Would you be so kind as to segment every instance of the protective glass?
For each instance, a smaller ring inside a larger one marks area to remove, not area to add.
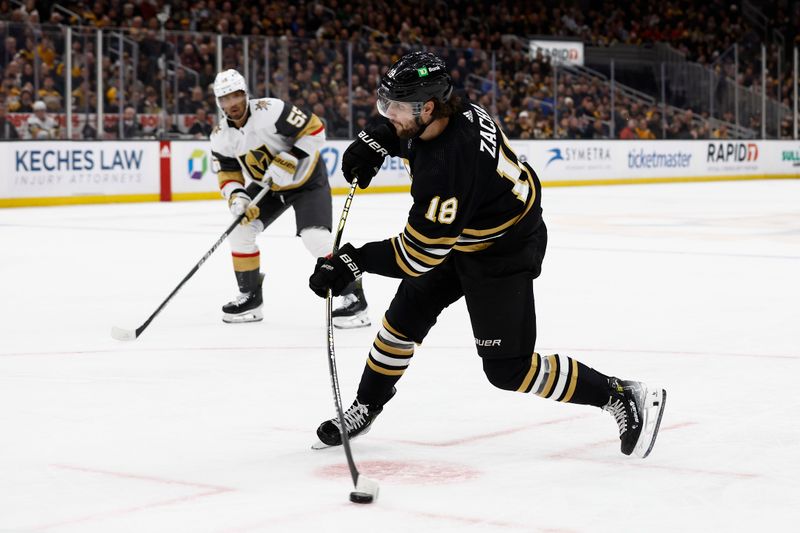
[[[425,102],[402,102],[390,99],[384,96],[378,95],[377,108],[380,114],[387,118],[402,121],[405,119],[412,119],[420,116]]]

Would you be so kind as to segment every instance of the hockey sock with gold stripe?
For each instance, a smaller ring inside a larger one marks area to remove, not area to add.
[[[391,395],[392,388],[404,373],[409,364],[414,352],[414,342],[391,326],[384,317],[382,326],[377,335],[369,354],[362,376],[357,395],[358,401],[370,405],[382,405]]]
[[[601,407],[607,403],[609,396],[608,377],[585,365],[572,358],[556,354],[544,356],[534,353],[530,358],[530,366],[517,390],[519,392],[533,393],[544,398],[548,398],[562,402],[593,405]]]
[[[260,270],[260,253],[258,252],[248,254],[233,252],[232,255],[235,275],[240,292],[244,293],[251,292],[260,286],[259,272]]]

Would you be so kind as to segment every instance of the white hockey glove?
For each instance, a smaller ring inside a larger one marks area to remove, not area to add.
[[[257,205],[250,206],[251,198],[243,189],[232,193],[228,200],[231,213],[235,216],[245,215],[241,222],[242,226],[248,224],[257,218],[261,212]]]
[[[273,159],[266,172],[264,178],[272,180],[272,184],[278,189],[284,188],[292,184],[297,169],[298,159],[290,153],[284,151],[280,153]]]

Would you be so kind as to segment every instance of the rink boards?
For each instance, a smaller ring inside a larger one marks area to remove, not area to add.
[[[212,167],[208,141],[168,141],[142,140],[97,142],[83,141],[28,141],[0,143],[0,207],[209,199],[219,198],[217,177]],[[520,141],[511,142],[520,159],[529,162],[546,186],[558,186],[761,179],[795,179],[800,177],[800,141],[618,141]],[[404,162],[398,158],[387,158],[368,192],[396,192],[410,188],[410,176]],[[328,141],[321,152],[335,193],[345,191],[347,185],[341,173],[341,156],[350,141]]]

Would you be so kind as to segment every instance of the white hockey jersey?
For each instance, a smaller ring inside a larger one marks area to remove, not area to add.
[[[57,121],[51,117],[46,115],[44,119],[40,119],[36,114],[31,114],[26,123],[27,129],[27,139],[59,139],[59,127]]]
[[[293,182],[285,187],[272,186],[272,190],[283,192],[300,188],[320,174],[327,179],[323,163],[320,159],[320,151],[326,138],[323,124],[317,116],[303,111],[291,104],[275,98],[249,99],[249,116],[243,127],[237,128],[230,120],[223,120],[211,133],[212,164],[218,175],[220,188],[224,197],[228,198],[233,191],[245,185],[245,177],[261,182],[273,158],[283,151],[291,152],[294,147],[309,155],[299,159]]]

